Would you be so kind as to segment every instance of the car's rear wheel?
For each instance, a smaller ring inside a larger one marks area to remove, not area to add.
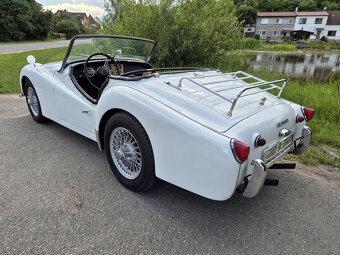
[[[104,135],[104,144],[107,158],[111,168],[117,179],[126,187],[134,191],[143,191],[152,187],[155,181],[154,159],[151,144],[147,134],[143,127],[134,117],[127,113],[122,112],[114,115],[109,119],[106,125]]]
[[[47,120],[42,114],[40,103],[37,94],[33,85],[30,80],[26,80],[25,84],[25,88],[26,102],[31,115],[34,120],[39,123],[43,123],[47,121]]]

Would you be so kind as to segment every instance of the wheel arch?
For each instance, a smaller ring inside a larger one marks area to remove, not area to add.
[[[101,118],[99,124],[99,128],[97,132],[97,140],[100,151],[104,149],[104,135],[105,127],[109,119],[115,114],[122,112],[126,113],[130,115],[138,121],[140,122],[134,115],[127,111],[119,108],[112,108],[105,112]]]
[[[22,92],[25,96],[26,91],[25,93],[25,84],[27,80],[31,80],[25,75],[21,77],[21,86]]]

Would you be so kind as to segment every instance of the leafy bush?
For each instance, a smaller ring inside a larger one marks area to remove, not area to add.
[[[245,38],[241,40],[240,44],[240,48],[243,49],[257,49],[261,47],[261,42],[259,40],[251,38]]]
[[[285,51],[296,50],[296,46],[295,45],[287,44],[277,44],[272,46],[271,45],[270,50],[274,50]]]
[[[103,20],[103,29],[105,33],[135,36],[153,39],[158,43],[152,60],[155,65],[162,66],[190,66],[194,65],[219,67],[219,58],[223,58],[227,52],[234,50],[239,48],[239,43],[243,36],[236,15],[236,10],[232,0],[217,1],[213,0],[184,0],[180,1],[172,0],[156,1],[152,0],[136,1],[109,0],[106,9],[107,13]]]
[[[254,34],[253,38],[257,40],[260,40],[260,34]]]
[[[52,13],[49,11],[45,11],[39,6],[38,6],[34,0],[1,0],[0,9],[0,41],[18,41],[26,39],[45,39],[47,36],[51,28]]]
[[[320,41],[327,42],[328,41],[327,37],[323,36],[322,36],[320,40]]]
[[[66,39],[70,39],[75,35],[80,33],[80,31],[79,27],[77,23],[69,19],[62,19],[64,20],[60,20],[55,26],[55,31],[58,33],[63,33],[66,35]]]

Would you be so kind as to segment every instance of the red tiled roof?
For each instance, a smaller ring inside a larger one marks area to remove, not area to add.
[[[259,17],[287,17],[304,16],[328,16],[328,13],[325,11],[320,11],[318,12],[258,12],[257,15]]]
[[[327,25],[340,25],[340,11],[328,11],[329,14],[327,22]]]
[[[259,12],[258,11],[257,16],[262,17],[274,17],[291,16],[296,16],[296,12]]]

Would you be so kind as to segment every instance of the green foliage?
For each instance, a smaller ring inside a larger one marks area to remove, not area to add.
[[[262,47],[260,46],[262,46],[260,41],[256,39],[250,38],[245,38],[240,41],[240,48],[243,49],[257,49]]]
[[[63,33],[66,35],[66,39],[70,39],[75,35],[80,33],[80,29],[78,23],[70,19],[63,19],[56,23],[56,24],[54,28],[55,32],[59,33]]]
[[[297,49],[295,45],[287,44],[276,44],[272,46],[271,45],[270,50],[286,51],[295,50]]]
[[[140,1],[134,1],[110,0],[106,6],[107,14],[104,18],[103,27],[105,33],[127,35],[150,38],[155,40],[158,44],[152,61],[159,66],[207,65],[218,66],[217,58],[224,56],[228,52],[238,48],[239,41],[242,37],[241,29],[236,17],[236,10],[231,0],[216,1],[214,0],[185,0],[179,1],[169,0],[165,0],[157,2],[152,0]]]
[[[46,38],[51,27],[52,13],[49,11],[43,11],[41,7],[36,4],[34,0],[2,0],[0,6],[0,41],[14,41],[36,39],[40,40]]]
[[[254,34],[253,38],[257,40],[260,40],[260,34]]]
[[[328,41],[327,37],[323,36],[322,36],[320,40],[324,42],[327,42]]]

